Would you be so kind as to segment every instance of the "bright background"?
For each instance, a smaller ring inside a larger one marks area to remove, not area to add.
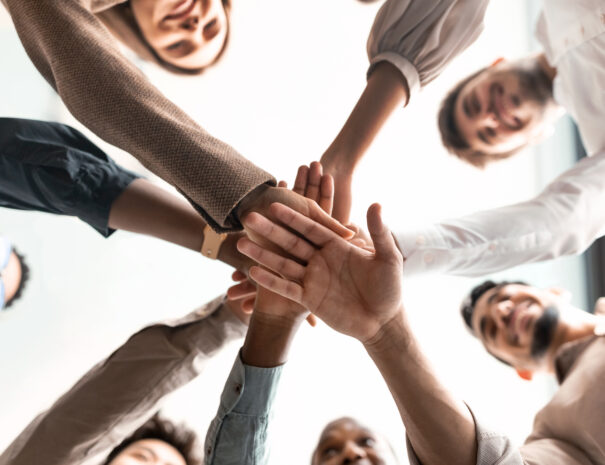
[[[7,446],[38,412],[46,408],[93,364],[104,357],[141,326],[160,319],[179,316],[224,291],[229,285],[230,269],[181,248],[152,239],[119,232],[107,241],[76,219],[2,209],[0,213],[0,232],[10,237],[27,256],[33,276],[23,299],[0,318],[0,450]],[[152,81],[210,132],[235,146],[241,153],[276,176],[292,182],[297,166],[318,159],[341,127],[364,87],[367,62],[364,44],[379,4],[367,5],[351,0],[311,0],[296,2],[277,0],[234,0],[231,47],[221,64],[196,78],[177,78],[142,64]],[[538,193],[554,176],[573,163],[569,121],[562,121],[552,139],[519,157],[480,172],[447,155],[440,145],[435,118],[441,96],[461,77],[501,56],[513,58],[537,49],[531,34],[538,7],[530,1],[510,0],[490,4],[482,37],[406,108],[392,118],[364,161],[355,179],[354,221],[364,225],[365,209],[374,201],[382,202],[387,223],[396,231],[467,213],[524,200]],[[295,343],[283,381],[274,422],[272,464],[307,464],[322,425],[340,415],[351,415],[387,435],[405,463],[404,430],[387,388],[359,344],[320,326],[315,329],[304,327]],[[405,282],[406,306],[418,337],[444,382],[472,406],[476,414],[520,443],[531,429],[533,415],[555,390],[554,382],[540,378],[531,383],[520,382],[511,370],[490,359],[465,330],[458,314],[458,303],[478,280],[443,276],[425,276]],[[0,72],[0,115],[62,121],[79,127],[27,59],[5,11],[0,8],[0,51],[4,59]],[[217,407],[220,392],[240,343],[228,347],[200,378],[169,399],[165,412],[194,426],[202,436]],[[539,286],[561,285],[572,290],[576,305],[586,306],[581,258],[566,258],[545,264],[529,265],[501,273],[497,278],[525,279]],[[144,172],[132,157],[104,144],[105,150],[126,166]]]

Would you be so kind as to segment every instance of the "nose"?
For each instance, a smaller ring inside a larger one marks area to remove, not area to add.
[[[181,29],[188,31],[196,31],[200,22],[200,18],[199,15],[195,14],[187,17],[183,19],[183,20],[179,25]]]
[[[509,319],[514,306],[511,300],[506,299],[496,303],[495,308],[495,319],[499,328],[503,329],[507,328]]]
[[[356,461],[366,457],[367,455],[365,449],[361,447],[352,441],[348,441],[345,445],[342,455],[343,458],[342,465],[355,463]]]

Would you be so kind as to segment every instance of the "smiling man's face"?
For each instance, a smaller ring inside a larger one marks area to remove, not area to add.
[[[526,59],[509,63],[501,62],[487,68],[472,79],[461,89],[453,109],[454,122],[463,140],[476,151],[492,155],[512,152],[540,138],[556,117],[556,107],[552,95],[552,83],[537,60]]]
[[[484,345],[487,351],[518,369],[535,371],[543,369],[547,366],[547,356],[554,351],[554,341],[561,339],[557,336],[565,329],[559,318],[558,304],[560,299],[555,293],[520,284],[508,284],[495,287],[487,291],[477,300],[472,318],[472,329]]]

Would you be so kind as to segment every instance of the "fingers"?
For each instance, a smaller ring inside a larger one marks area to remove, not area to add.
[[[305,165],[303,165],[298,168],[297,174],[292,191],[304,197],[306,188],[308,176],[309,168]]]
[[[304,196],[318,203],[320,196],[320,187],[322,175],[322,167],[320,163],[316,162],[312,162],[309,168],[308,177]]]
[[[253,212],[247,215],[243,220],[243,224],[248,228],[260,236],[274,243],[292,255],[304,261],[308,261],[314,252],[314,247],[310,244],[296,235],[261,215]],[[239,246],[240,240],[238,243],[238,250]]]
[[[315,327],[317,324],[317,319],[313,314],[309,314],[306,319],[306,320],[311,327]]]
[[[247,279],[239,283],[230,287],[227,291],[227,295],[229,300],[236,300],[248,297],[254,297],[256,293],[256,286]]]
[[[388,228],[383,224],[381,216],[381,205],[376,203],[370,206],[367,213],[367,222],[368,228],[377,256],[382,256],[386,258],[392,258],[397,251],[397,249],[392,235]]]
[[[328,174],[321,176],[321,180],[319,198],[317,202],[321,209],[329,215],[330,215],[331,217],[334,203],[334,181],[332,176]]]
[[[283,188],[287,188],[287,182],[283,180],[280,180],[277,185],[277,187]]]
[[[336,221],[331,218],[316,205],[317,209],[310,213],[312,217],[310,218],[299,213],[285,205],[277,203],[270,205],[270,212],[282,223],[301,234],[304,238],[316,245],[321,246],[330,241],[338,237],[330,228],[324,226],[321,222],[316,219],[318,216],[325,215],[329,220]],[[294,251],[287,247],[287,243],[283,245],[279,244],[285,250],[294,255],[307,261],[313,251],[311,247],[311,253],[305,258],[294,254]],[[352,234],[353,232],[345,228],[348,233]],[[273,242],[277,242],[270,238]]]
[[[243,237],[237,243],[238,250],[260,264],[289,279],[300,280],[304,277],[305,269],[303,266],[293,260],[281,256],[271,251],[262,248],[247,238]],[[303,241],[297,238],[298,240]]]
[[[237,270],[233,272],[231,277],[233,281],[239,282],[244,280],[247,279],[247,276],[242,272],[238,270]]]
[[[302,303],[303,292],[303,288],[296,283],[289,281],[278,276],[273,273],[258,266],[254,266],[250,268],[250,275],[258,284],[270,291],[280,295],[297,303]]]
[[[254,309],[255,297],[251,297],[243,301],[241,305],[242,310],[246,313],[252,313]]]

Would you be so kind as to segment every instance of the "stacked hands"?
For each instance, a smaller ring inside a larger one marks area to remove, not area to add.
[[[337,331],[355,338],[367,345],[377,342],[385,333],[384,329],[402,313],[401,290],[403,258],[390,231],[382,222],[380,205],[374,203],[367,211],[367,224],[370,237],[366,236],[361,229],[353,225],[344,230],[335,228],[312,207],[308,216],[282,203],[274,202],[269,205],[266,214],[251,212],[241,217],[247,235],[239,239],[237,249],[258,264],[249,268],[249,277],[237,270],[232,278],[239,282],[228,290],[229,300],[245,313],[254,310],[254,319],[270,320],[283,326],[296,325],[307,317],[314,326],[314,314]],[[331,175],[323,175],[321,165],[315,161],[309,167],[303,166],[299,168],[293,191],[303,196],[329,215],[333,208],[334,185]],[[282,180],[278,188],[287,187]]]

